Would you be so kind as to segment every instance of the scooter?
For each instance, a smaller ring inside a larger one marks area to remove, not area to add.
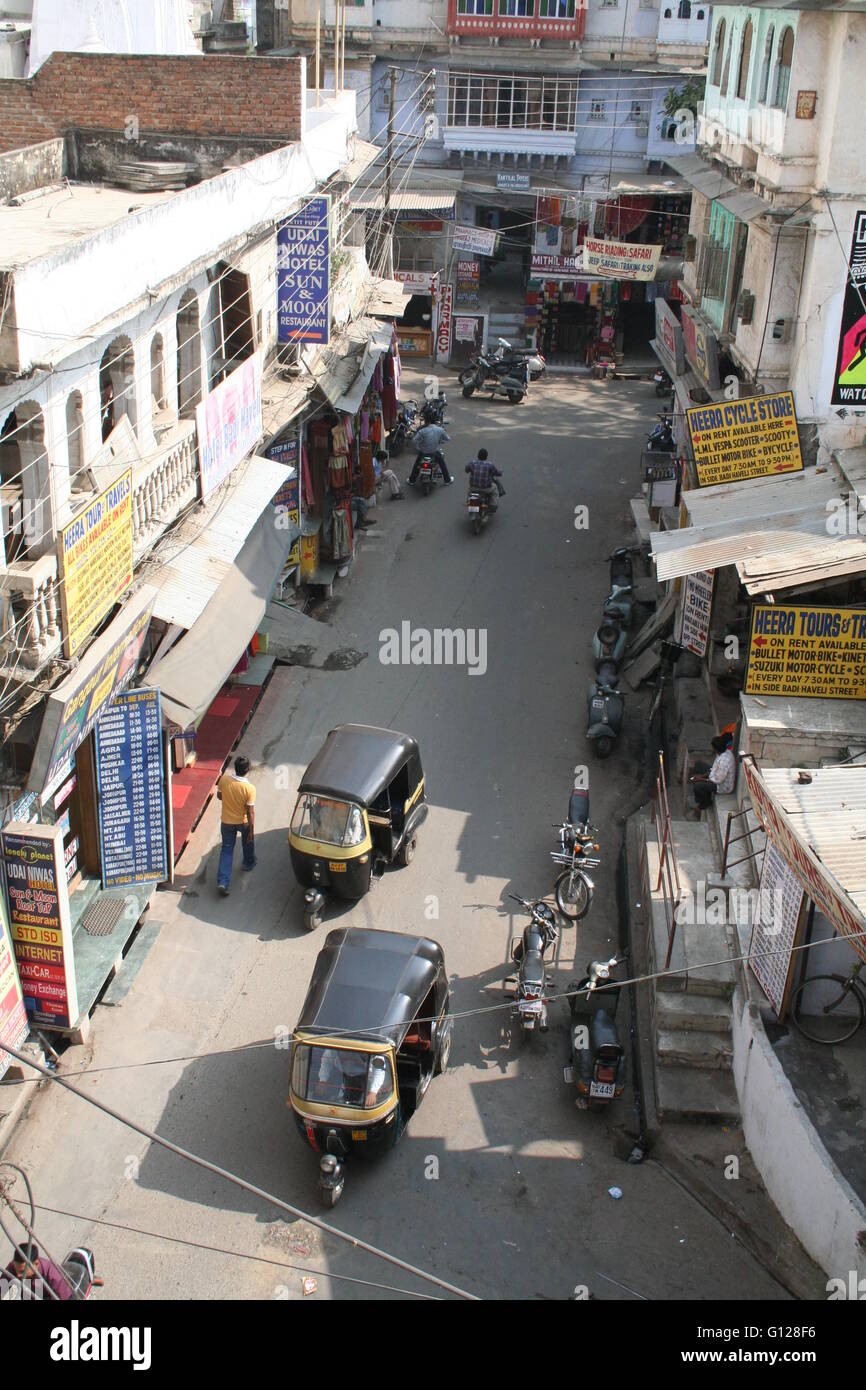
[[[624,709],[624,697],[617,687],[616,667],[611,663],[603,663],[599,665],[596,681],[590,684],[588,693],[586,737],[592,744],[596,755],[601,759],[609,756],[621,731]]]
[[[673,383],[669,375],[663,368],[659,368],[654,372],[653,379],[656,395],[659,396],[671,395],[673,392]]]
[[[490,355],[493,362],[506,362],[518,365],[525,362],[528,369],[530,380],[536,380],[546,372],[546,363],[544,358],[541,354],[530,349],[515,348],[504,338],[498,337],[496,350]]]
[[[555,894],[558,910],[567,918],[577,921],[587,915],[592,902],[595,885],[586,870],[599,866],[600,860],[591,856],[601,848],[594,838],[598,832],[588,825],[589,805],[589,791],[573,791],[570,798],[568,818],[557,827],[561,848],[550,853],[554,863],[564,868],[555,882]]]
[[[661,412],[658,416],[659,424],[654,427],[649,435],[645,446],[647,451],[670,452],[675,452],[676,447],[673,433],[672,418],[669,412]]]
[[[616,548],[608,557],[610,581],[611,587],[627,585],[631,585],[633,581],[633,566],[632,555],[637,553],[638,547],[624,547]]]
[[[474,535],[478,535],[497,509],[490,506],[490,500],[486,493],[469,488],[466,504],[467,511]]]
[[[586,977],[579,982],[571,982],[568,987],[571,1022],[571,1065],[564,1067],[564,1078],[568,1084],[576,1084],[577,1094],[575,1105],[580,1109],[601,1109],[623,1093],[625,1082],[625,1050],[617,1037],[615,1016],[621,988],[610,988],[611,972],[622,963],[622,958],[615,957],[606,962],[594,961],[589,963]]]
[[[541,1032],[548,1031],[547,1005],[543,992],[554,983],[545,971],[544,953],[558,941],[559,930],[552,909],[542,900],[530,901],[513,894],[508,895],[529,911],[531,919],[525,928],[521,939],[512,940],[511,956],[519,972],[506,978],[504,988],[517,1002],[511,1014],[519,1019],[522,1037],[525,1042],[535,1030],[536,1021]]]
[[[445,411],[447,404],[447,398],[444,393],[440,393],[435,396],[425,400],[420,411],[424,424],[435,424],[441,426],[445,424]]]
[[[603,620],[593,637],[592,648],[598,673],[601,663],[613,663],[615,672],[624,654],[627,641],[627,632],[625,626],[619,621],[611,617]]]
[[[605,620],[613,622],[619,625],[624,629],[628,629],[631,625],[634,601],[632,584],[614,584],[603,605],[603,616]]]
[[[104,1286],[104,1280],[95,1275],[95,1258],[92,1250],[86,1247],[79,1247],[70,1251],[63,1261],[62,1271],[72,1291],[73,1300],[88,1300],[92,1288]]]
[[[490,392],[491,398],[498,395],[504,396],[513,404],[519,404],[524,398],[527,390],[526,383],[528,372],[525,366],[521,369],[509,369],[508,373],[488,375],[488,359],[480,358],[478,366],[470,379],[463,383],[462,392],[464,397],[469,398],[478,390],[486,390]]]

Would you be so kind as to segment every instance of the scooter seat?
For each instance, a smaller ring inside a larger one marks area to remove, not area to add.
[[[524,984],[543,986],[545,978],[545,971],[543,958],[540,953],[532,951],[526,955],[522,973]]]
[[[602,1047],[620,1047],[613,1016],[605,1009],[599,1008],[593,1015],[591,1027],[591,1041],[593,1053]]]
[[[575,826],[587,824],[589,817],[589,794],[587,790],[574,790],[571,795],[569,802],[568,821]]]

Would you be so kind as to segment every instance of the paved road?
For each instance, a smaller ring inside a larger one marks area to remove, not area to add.
[[[607,584],[606,552],[626,536],[641,437],[657,403],[645,385],[555,380],[535,387],[522,407],[453,397],[449,410],[452,467],[484,443],[505,469],[508,495],[484,534],[473,538],[464,517],[462,481],[429,497],[380,503],[378,528],[363,537],[356,566],[324,613],[343,646],[368,654],[349,670],[278,669],[244,741],[257,785],[258,870],[236,878],[228,901],[215,893],[217,806],[212,803],[181,863],[184,893],[160,893],[151,908],[166,924],[122,1008],[99,1010],[92,1053],[69,1051],[64,1064],[105,1068],[82,1079],[81,1088],[304,1209],[316,1212],[316,1159],[294,1134],[286,1106],[287,1058],[272,1039],[294,1024],[323,933],[306,935],[287,853],[286,826],[300,773],[328,728],[347,719],[406,729],[421,740],[431,811],[411,867],[393,871],[341,921],[434,934],[445,946],[456,1011],[477,1011],[456,1026],[449,1072],[434,1083],[399,1147],[379,1167],[352,1167],[333,1223],[486,1298],[564,1298],[585,1284],[601,1299],[652,1298],[777,1298],[780,1287],[656,1165],[628,1166],[615,1155],[613,1125],[630,1121],[630,1097],[607,1115],[578,1113],[561,1075],[568,1044],[566,1007],[555,1006],[550,1033],[525,1046],[512,1039],[501,993],[511,937],[523,924],[506,909],[508,890],[534,896],[552,889],[551,824],[564,814],[574,766],[587,760],[583,731],[589,641]],[[421,1285],[141,1140],[56,1089],[40,1096],[12,1148],[35,1177],[37,1198],[44,1205],[276,1260],[420,1290]],[[236,1259],[43,1213],[39,1227],[53,1252],[87,1237],[97,1247],[109,1297],[300,1297],[300,1275],[274,1265]],[[612,760],[591,770],[592,814],[602,831],[604,862],[590,919],[562,934],[554,972],[562,987],[616,940],[615,864],[621,836],[613,815],[640,802],[647,773],[637,718]],[[486,669],[382,664],[379,634],[406,621],[416,628],[467,628],[486,634]],[[318,1297],[367,1297],[371,1290],[322,1278]],[[589,529],[574,529],[577,505],[589,506]],[[405,395],[419,388],[420,376],[406,372]],[[239,1054],[226,1051],[253,1040],[264,1046]],[[134,1068],[136,1060],[189,1059]]]

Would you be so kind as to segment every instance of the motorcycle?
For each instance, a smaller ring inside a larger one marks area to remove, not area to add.
[[[428,496],[438,482],[444,481],[439,464],[432,455],[422,455],[416,480],[416,484],[420,489],[423,496]]]
[[[631,626],[634,600],[633,595],[633,586],[629,584],[614,584],[603,605],[603,618],[619,625],[625,630]]]
[[[467,498],[466,507],[474,535],[478,535],[496,509],[490,506],[490,500],[486,493],[476,490],[470,489]]]
[[[586,871],[599,866],[600,860],[590,856],[601,848],[595,840],[596,831],[588,825],[589,803],[588,792],[574,791],[570,799],[568,818],[557,827],[561,848],[550,853],[554,863],[563,867],[563,871],[555,880],[555,895],[558,909],[565,917],[576,921],[582,919],[590,909],[595,884]]]
[[[515,998],[516,1004],[511,1016],[519,1018],[522,1039],[526,1041],[538,1022],[540,1032],[548,1031],[547,1005],[544,996],[545,989],[552,985],[552,979],[545,973],[544,953],[558,941],[559,930],[553,910],[542,899],[532,902],[514,894],[508,895],[528,911],[531,919],[525,928],[521,939],[512,940],[511,958],[518,967],[518,974],[507,977],[504,988]]]
[[[597,679],[590,684],[588,693],[586,737],[593,745],[594,751],[599,758],[605,758],[609,756],[621,731],[624,709],[624,698],[617,686],[616,666],[610,662],[600,662],[597,668]]]
[[[543,375],[546,370],[546,362],[542,355],[530,349],[516,349],[506,340],[500,337],[497,341],[498,345],[495,351],[491,355],[491,360],[495,362],[509,362],[516,365],[525,362],[528,368],[530,380],[536,380]]]
[[[625,1050],[617,1038],[615,1017],[620,991],[620,987],[610,988],[612,971],[622,963],[622,958],[615,957],[606,962],[594,961],[589,963],[586,977],[579,982],[571,982],[568,987],[571,1022],[571,1065],[564,1067],[564,1078],[568,1084],[575,1084],[578,1094],[574,1104],[580,1109],[602,1109],[622,1094],[625,1082]]]
[[[401,453],[410,435],[414,432],[419,414],[419,407],[416,401],[408,400],[398,406],[396,423],[388,437],[388,452],[391,457],[396,457]]]
[[[658,416],[659,423],[653,428],[647,440],[646,451],[669,452],[675,452],[676,448],[673,432],[672,417],[669,412],[661,412]]]
[[[669,375],[663,368],[659,368],[654,372],[653,379],[656,395],[659,396],[672,395],[674,388],[673,383]]]
[[[612,618],[605,618],[593,636],[592,648],[598,672],[602,663],[614,663],[614,676],[624,654],[627,641],[627,633],[623,623]]]
[[[62,1271],[72,1291],[73,1300],[88,1300],[92,1288],[104,1286],[104,1280],[95,1275],[95,1258],[92,1250],[86,1247],[78,1247],[68,1253],[62,1264]]]
[[[435,424],[441,426],[445,425],[445,411],[447,404],[447,398],[443,392],[426,400],[421,408],[421,414],[424,424]]]
[[[499,373],[490,369],[489,359],[481,357],[478,365],[467,379],[462,381],[462,393],[465,398],[471,397],[476,390],[489,390],[491,397],[502,394],[513,404],[519,404],[526,396],[528,372],[525,364],[520,368],[508,366]],[[462,377],[468,377],[465,372]]]

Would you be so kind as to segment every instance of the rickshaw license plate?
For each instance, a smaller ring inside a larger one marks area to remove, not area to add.
[[[606,1083],[592,1082],[590,1088],[590,1094],[592,1097],[613,1098],[615,1089],[614,1083]]]
[[[329,862],[329,871],[339,873],[346,872],[346,862]]]
[[[351,1137],[353,1141],[366,1141],[368,1137],[368,1130],[360,1129],[362,1130],[351,1130]]]

